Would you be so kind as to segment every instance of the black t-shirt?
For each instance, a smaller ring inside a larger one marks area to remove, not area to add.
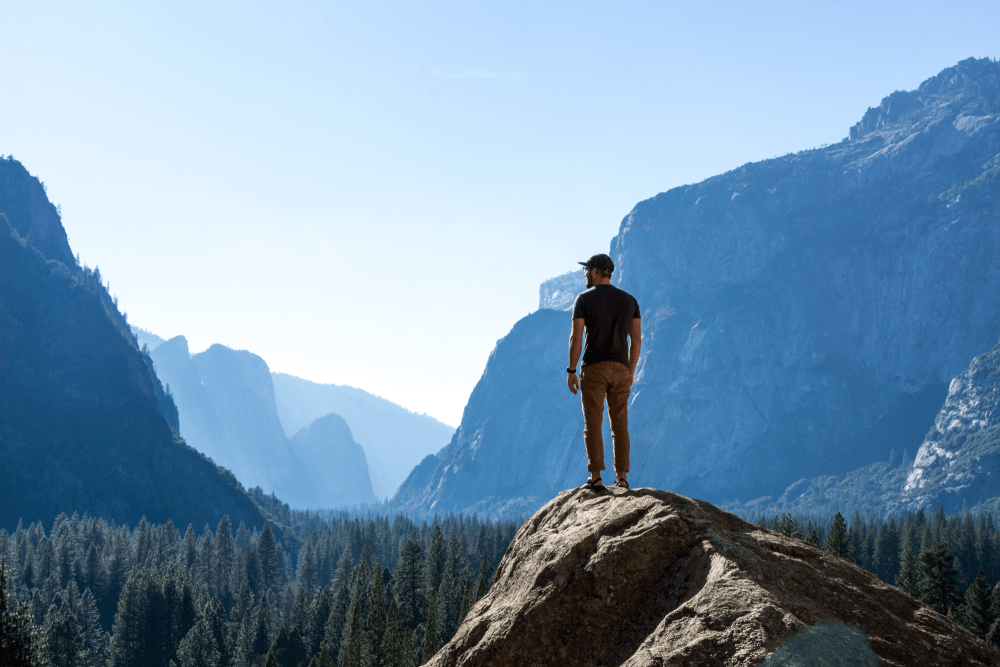
[[[635,298],[630,294],[610,284],[595,286],[580,294],[575,301],[573,319],[585,319],[586,341],[583,357],[583,366],[604,361],[616,361],[628,366],[628,337],[633,319],[640,318],[639,306]]]

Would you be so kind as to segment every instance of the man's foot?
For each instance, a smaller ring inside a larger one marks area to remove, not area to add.
[[[630,488],[628,483],[626,479],[624,478],[619,478],[616,482],[615,486],[621,488],[626,488],[626,489]]]
[[[605,489],[605,487],[600,477],[596,478],[597,479],[592,478],[587,480],[587,482],[580,488],[597,491]]]

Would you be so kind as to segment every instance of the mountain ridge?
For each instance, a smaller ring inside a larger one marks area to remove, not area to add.
[[[631,398],[632,474],[645,483],[722,503],[779,495],[796,481],[822,474],[837,476],[890,459],[891,452],[915,451],[941,406],[949,381],[996,341],[1000,319],[1000,234],[995,193],[1000,180],[1000,63],[970,58],[928,79],[914,92],[893,94],[863,116],[857,129],[839,144],[745,165],[697,184],[678,187],[638,203],[623,220],[609,250],[617,266],[613,282],[637,297],[643,316],[643,349]],[[477,506],[479,512],[517,499],[500,490],[505,482],[485,476],[476,460],[537,461],[542,450],[554,461],[568,461],[583,454],[577,431],[582,419],[563,403],[564,381],[547,371],[522,380],[489,369],[479,382],[505,402],[464,424],[435,472],[411,475],[398,494],[399,505],[423,511],[440,506],[456,511]],[[535,364],[548,368],[565,364],[565,328],[529,316],[516,325]],[[556,437],[517,436],[519,425],[547,416],[566,425]],[[576,487],[586,468],[581,467],[549,474],[554,489]],[[905,433],[886,426],[903,420],[914,427]],[[559,345],[540,340],[558,335]]]

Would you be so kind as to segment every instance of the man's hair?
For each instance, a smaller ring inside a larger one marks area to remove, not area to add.
[[[610,278],[612,274],[612,271],[606,271],[600,268],[596,267],[592,267],[601,277],[606,278]]]

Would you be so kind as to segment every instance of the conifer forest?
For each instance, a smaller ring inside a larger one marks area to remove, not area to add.
[[[183,534],[172,524],[121,526],[89,517],[58,515],[49,531],[39,522],[0,533],[0,648],[8,664],[84,667],[226,667],[275,666],[407,667],[423,664],[452,637],[472,605],[490,589],[493,574],[521,522],[452,515],[419,524],[402,516],[365,518],[297,511],[258,493],[257,498],[277,519],[257,532],[223,518],[216,528],[187,526]],[[881,521],[856,515],[849,524],[839,512],[834,518],[758,517],[757,525],[811,542],[852,561],[925,603],[996,647],[1000,642],[1000,532],[991,515],[957,515],[949,519],[941,508],[931,516],[921,510]]]
[[[0,651],[6,664],[78,667],[225,667],[318,665],[399,666],[422,664],[452,637],[470,607],[488,591],[496,567],[519,523],[452,516],[418,524],[404,517],[362,519],[295,511],[276,503],[287,524],[267,522],[261,531],[249,531],[243,523],[235,528],[225,516],[215,528],[187,526],[183,534],[170,522],[154,526],[144,520],[134,527],[109,524],[106,520],[60,514],[47,532],[41,522],[0,533]]]

